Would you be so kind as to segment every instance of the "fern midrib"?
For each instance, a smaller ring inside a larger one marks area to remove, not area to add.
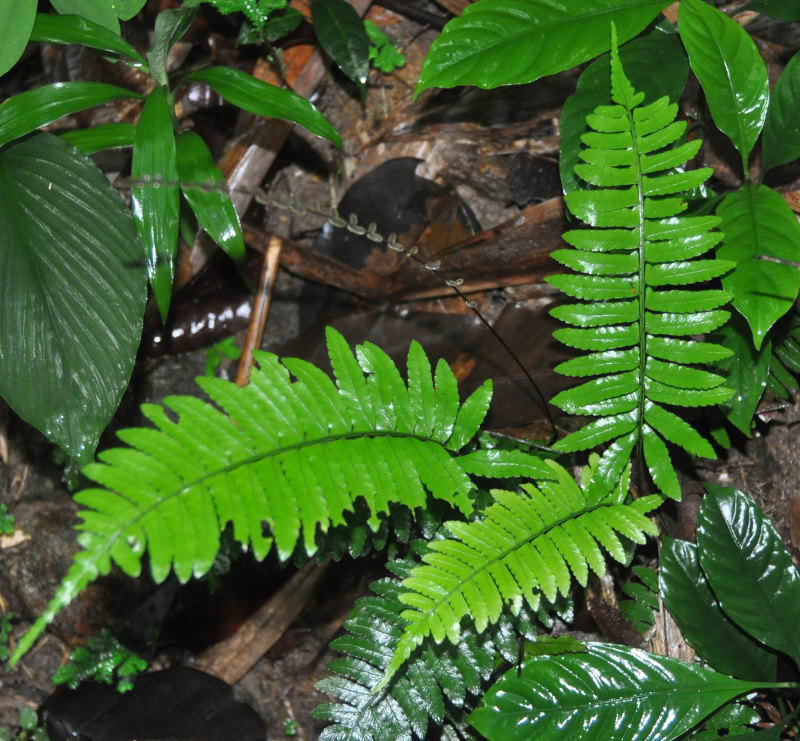
[[[188,493],[197,486],[202,484],[212,477],[222,476],[239,468],[247,466],[268,458],[278,456],[293,450],[297,450],[316,445],[321,445],[342,440],[385,437],[393,437],[417,440],[421,442],[434,443],[446,448],[445,444],[428,437],[394,431],[353,431],[323,438],[305,440],[257,454],[209,472],[187,484],[160,497],[146,507],[137,509],[136,516],[130,519],[109,538],[103,538],[103,548],[93,552],[100,553],[109,551],[112,545],[134,524],[139,522],[165,502]]]
[[[638,319],[639,327],[639,394],[636,425],[637,437],[637,446],[636,461],[642,461],[642,429],[644,421],[645,405],[645,395],[644,391],[645,381],[646,349],[646,318],[645,301],[646,295],[645,272],[645,203],[641,157],[634,118],[632,110],[626,107],[626,111],[631,129],[632,146],[636,165],[637,180],[639,245],[638,268],[639,315]],[[642,466],[637,465],[640,471]]]
[[[602,507],[607,507],[614,502],[602,501],[584,508],[577,512],[573,512],[555,521],[548,526],[543,528],[532,536],[528,537],[505,550],[495,558],[485,561],[481,568],[472,570],[467,578],[460,581],[456,588],[450,591],[442,598],[437,601],[431,609],[425,612],[426,620],[431,616],[437,614],[439,607],[449,601],[450,596],[462,590],[466,584],[472,582],[477,574],[485,572],[490,566],[503,560],[510,554],[567,522],[587,514]],[[523,589],[516,577],[512,574],[513,579],[521,589]],[[490,576],[502,595],[502,591],[494,578]],[[567,567],[574,578],[574,573],[567,562]],[[430,631],[426,631],[425,635],[429,635]]]

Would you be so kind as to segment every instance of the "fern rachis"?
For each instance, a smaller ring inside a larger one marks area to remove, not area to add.
[[[565,375],[594,378],[555,396],[552,402],[569,413],[598,417],[555,445],[563,451],[578,451],[611,442],[600,463],[606,485],[612,485],[637,446],[641,446],[645,461],[658,488],[671,497],[680,497],[680,488],[665,443],[677,444],[693,454],[714,458],[713,448],[690,424],[666,407],[713,405],[730,396],[722,377],[691,364],[711,362],[729,354],[724,347],[687,338],[711,331],[726,322],[730,313],[721,308],[730,297],[720,289],[691,290],[682,287],[718,278],[734,266],[728,261],[700,257],[721,240],[717,217],[680,215],[687,208],[682,193],[701,185],[710,173],[709,167],[685,172],[681,166],[696,154],[700,141],[678,143],[686,124],[674,120],[678,107],[664,98],[647,105],[627,81],[616,49],[612,50],[612,106],[599,106],[586,119],[592,130],[583,136],[584,148],[574,172],[589,186],[566,195],[567,206],[590,228],[566,232],[563,239],[573,248],[554,251],[553,258],[576,272],[551,277],[549,281],[579,302],[556,307],[551,314],[572,326],[555,332],[557,340],[589,354],[567,361],[555,369]]]

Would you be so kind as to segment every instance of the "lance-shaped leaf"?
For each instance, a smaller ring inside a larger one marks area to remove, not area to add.
[[[461,450],[477,432],[492,393],[487,381],[461,406],[455,376],[443,360],[432,373],[420,347],[409,353],[409,369],[431,403],[429,414],[419,414],[420,399],[412,400],[393,363],[377,348],[365,344],[356,358],[341,335],[329,330],[328,349],[335,380],[308,362],[257,353],[258,368],[247,387],[203,376],[197,381],[215,405],[187,396],[168,397],[165,407],[144,404],[142,411],[156,428],[131,428],[118,434],[129,447],[104,450],[98,463],[86,467],[85,474],[102,487],[78,492],[81,549],[48,608],[20,643],[14,657],[19,658],[61,607],[69,603],[80,589],[116,564],[129,576],[139,576],[146,551],[154,579],[160,583],[173,570],[181,581],[207,573],[219,551],[221,531],[231,522],[234,538],[263,559],[274,543],[282,560],[299,548],[314,554],[318,527],[324,532],[343,523],[362,497],[370,527],[376,530],[394,503],[413,509],[426,506],[428,494],[456,506],[464,515],[471,513],[474,484],[466,472],[477,466],[484,476],[524,475],[544,465],[532,455],[526,468],[517,454],[509,467],[506,452],[494,450],[490,459]]]
[[[141,113],[135,134],[131,172],[138,184],[132,187],[132,210],[144,247],[148,275],[163,321],[166,321],[170,301],[174,270],[173,259],[177,249],[179,210],[178,172],[175,140],[170,105],[171,97],[164,87],[156,87],[149,96]]]
[[[59,135],[61,139],[80,150],[86,154],[91,154],[108,149],[133,146],[135,138],[136,126],[130,123],[118,122],[94,126],[86,129],[70,130]]]
[[[691,66],[702,86],[715,123],[731,140],[741,155],[745,172],[749,155],[763,127],[769,103],[769,90],[766,66],[753,40],[741,26],[717,9],[701,0],[682,0],[679,9],[679,27],[681,38],[688,53]]]
[[[225,178],[214,162],[213,158],[202,138],[193,132],[186,132],[176,137],[178,174],[182,184],[200,184],[201,187],[182,185],[182,191],[201,227],[234,259],[242,259],[244,255],[244,241],[238,216],[228,194],[216,186],[225,185]]]
[[[709,485],[707,495],[703,498],[698,523],[697,535],[700,564],[721,607],[732,621],[754,638],[769,647],[787,654],[800,666],[800,576],[774,526],[755,503],[743,493],[732,489]]]
[[[524,664],[519,675],[516,669],[509,670],[485,696],[480,707],[469,716],[471,724],[490,741],[560,741],[567,738],[586,741],[661,741],[676,739],[699,723],[719,707],[740,695],[766,685],[742,681],[671,658],[653,655],[637,649],[600,643],[588,645],[588,652],[531,659]]]
[[[792,161],[800,157],[800,107],[798,103],[800,99],[800,54],[795,54],[786,66],[776,84],[771,96],[764,128],[762,166],[764,171]]]
[[[130,378],[141,333],[147,281],[139,241],[130,213],[113,187],[93,162],[50,134],[39,133],[0,150],[0,281],[4,305],[0,317],[0,393],[17,413],[82,464],[91,460],[100,435],[117,407]]]
[[[232,104],[257,115],[285,119],[299,124],[312,133],[327,139],[338,147],[342,146],[341,139],[338,133],[317,108],[303,97],[289,90],[285,90],[257,79],[237,69],[222,67],[213,67],[208,69],[192,73],[183,79],[184,83],[193,80],[204,82]]]
[[[50,123],[63,116],[121,98],[139,98],[143,97],[138,93],[105,83],[83,82],[65,82],[42,86],[7,99],[0,106],[0,146]]]
[[[745,318],[750,326],[755,347],[759,350],[772,325],[791,308],[800,288],[800,271],[792,267],[758,259],[762,255],[792,260],[797,258],[797,246],[800,242],[800,225],[785,200],[777,193],[766,186],[749,184],[726,195],[717,210],[726,237],[717,253],[719,257],[736,263],[735,269],[722,279],[723,285],[733,296],[732,304]]]
[[[147,62],[141,54],[118,34],[99,24],[77,15],[61,15],[38,13],[31,35],[31,40],[43,43],[66,44],[79,44],[127,58],[130,63],[147,71]]]
[[[738,627],[721,608],[700,565],[697,546],[692,543],[665,537],[661,554],[659,572],[664,603],[676,621],[683,635],[700,657],[718,671],[747,680],[774,681],[776,677],[776,654],[768,650]],[[747,568],[743,562],[738,567]]]
[[[459,85],[473,85],[488,89],[510,84],[527,83],[544,76],[568,69],[588,60],[609,49],[609,24],[616,23],[621,44],[632,38],[646,27],[669,2],[664,0],[643,0],[634,4],[626,0],[583,0],[579,3],[565,3],[554,0],[505,0],[502,4],[492,0],[479,0],[465,8],[461,16],[452,19],[432,45],[421,70],[417,92],[430,87],[453,87]]]
[[[369,41],[362,21],[352,5],[344,0],[312,0],[311,9],[315,34],[319,42],[336,64],[358,87],[363,100],[366,92],[366,82],[369,69]]]
[[[581,302],[557,306],[551,314],[572,326],[554,331],[557,340],[590,354],[570,360],[555,370],[578,377],[601,375],[555,395],[552,402],[569,413],[599,417],[556,443],[556,447],[568,453],[611,442],[602,467],[609,476],[618,475],[628,460],[612,458],[630,455],[639,441],[649,470],[658,487],[669,496],[680,497],[680,488],[666,443],[678,444],[692,454],[714,457],[714,449],[691,425],[664,406],[701,406],[719,403],[731,396],[722,376],[691,366],[731,352],[719,346],[683,338],[712,331],[725,323],[730,314],[721,308],[730,298],[726,292],[714,289],[693,290],[685,287],[723,275],[734,266],[730,261],[700,258],[720,241],[716,217],[682,216],[685,205],[679,194],[702,184],[710,170],[682,171],[683,164],[697,153],[700,141],[682,142],[685,124],[675,121],[678,106],[664,97],[646,106],[625,75],[615,45],[611,55],[611,93],[615,106],[599,106],[586,117],[590,130],[581,137],[585,145],[574,173],[592,188],[575,189],[564,198],[571,211],[591,228],[565,232],[563,238],[573,249],[555,250],[551,256],[575,272],[548,277],[549,282]]]

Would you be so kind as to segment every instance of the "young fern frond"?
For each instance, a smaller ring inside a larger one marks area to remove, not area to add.
[[[516,617],[506,615],[490,630],[478,635],[471,625],[465,626],[461,640],[457,646],[429,641],[407,662],[390,686],[380,693],[373,693],[383,675],[407,623],[400,615],[407,608],[399,598],[403,591],[401,580],[409,576],[416,563],[411,560],[398,560],[387,565],[397,578],[385,578],[373,583],[371,588],[375,595],[359,599],[345,626],[349,632],[331,643],[331,647],[343,654],[328,665],[336,674],[317,683],[318,690],[341,701],[318,706],[313,715],[333,722],[321,733],[320,741],[409,741],[413,738],[425,738],[430,726],[450,723],[460,728],[473,700],[485,689],[496,668],[498,655],[510,662],[514,661],[518,652],[520,636],[534,641],[538,622],[547,622],[545,614],[538,620],[526,610]]]
[[[462,451],[483,422],[492,393],[488,381],[460,405],[456,378],[444,360],[434,370],[417,342],[409,349],[407,384],[388,355],[372,344],[363,344],[354,356],[341,334],[328,330],[328,349],[335,380],[308,362],[257,352],[259,366],[244,389],[221,379],[199,378],[198,382],[216,406],[190,396],[168,397],[164,402],[174,415],[159,405],[143,405],[143,412],[157,427],[124,429],[118,436],[131,447],[107,450],[84,473],[103,487],[80,491],[74,498],[82,506],[79,542],[82,547],[49,606],[18,646],[14,661],[25,652],[48,622],[90,582],[109,571],[114,562],[128,575],[137,577],[146,551],[154,579],[159,583],[173,570],[181,582],[208,572],[219,550],[221,533],[230,522],[234,538],[263,559],[274,543],[282,560],[291,556],[300,541],[309,555],[315,553],[316,533],[344,523],[360,497],[369,511],[368,525],[375,530],[394,502],[413,509],[426,505],[427,493],[456,507],[466,516],[472,511],[470,474],[493,477],[541,475],[549,470],[539,459],[514,451]]]
[[[430,636],[436,641],[459,642],[463,618],[470,616],[479,634],[495,623],[508,608],[517,609],[524,601],[535,611],[542,596],[550,602],[570,591],[573,576],[585,586],[590,570],[600,575],[606,570],[602,548],[619,562],[627,558],[620,536],[643,544],[645,533],[656,534],[656,527],[645,515],[663,501],[657,496],[644,497],[625,504],[629,476],[623,476],[620,485],[600,499],[596,497],[580,487],[565,469],[550,460],[551,476],[539,479],[538,487],[523,484],[521,492],[493,490],[494,500],[480,521],[445,523],[453,537],[432,543],[429,551],[403,584],[406,591],[400,598],[409,608],[401,616],[409,622],[387,668],[384,683],[402,666],[419,644]]]
[[[681,216],[687,205],[680,194],[701,185],[711,173],[710,167],[685,172],[680,168],[699,151],[700,140],[675,145],[683,135],[686,123],[674,120],[678,109],[666,97],[642,106],[643,94],[635,92],[624,74],[615,44],[611,55],[612,106],[598,106],[586,119],[592,130],[583,136],[584,148],[574,172],[590,187],[566,195],[567,206],[590,228],[570,231],[562,236],[573,249],[556,250],[552,256],[575,273],[552,276],[549,282],[580,302],[555,307],[551,314],[571,326],[553,333],[564,344],[590,353],[562,363],[555,370],[573,377],[600,376],[556,395],[551,402],[569,413],[598,418],[559,441],[555,447],[563,451],[580,451],[611,442],[600,463],[606,484],[613,485],[639,443],[654,483],[668,496],[680,497],[680,488],[665,442],[673,443],[698,456],[715,457],[712,446],[687,422],[668,408],[712,405],[725,401],[731,394],[720,375],[693,366],[728,356],[727,348],[690,338],[724,325],[730,313],[720,308],[731,298],[724,290],[685,288],[723,275],[733,267],[733,262],[699,257],[719,243],[723,234],[712,231],[721,221],[714,216]]]

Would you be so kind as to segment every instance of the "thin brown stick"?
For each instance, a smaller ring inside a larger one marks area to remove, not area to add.
[[[199,658],[198,668],[222,679],[233,685],[244,677],[262,656],[275,644],[308,603],[330,567],[330,560],[319,566],[311,560],[296,573],[231,636],[206,650]]]
[[[280,263],[283,243],[282,239],[275,235],[271,235],[263,258],[258,290],[256,294],[247,334],[237,372],[236,383],[240,386],[246,386],[249,382],[253,350],[258,349],[261,345],[270,308]]]

